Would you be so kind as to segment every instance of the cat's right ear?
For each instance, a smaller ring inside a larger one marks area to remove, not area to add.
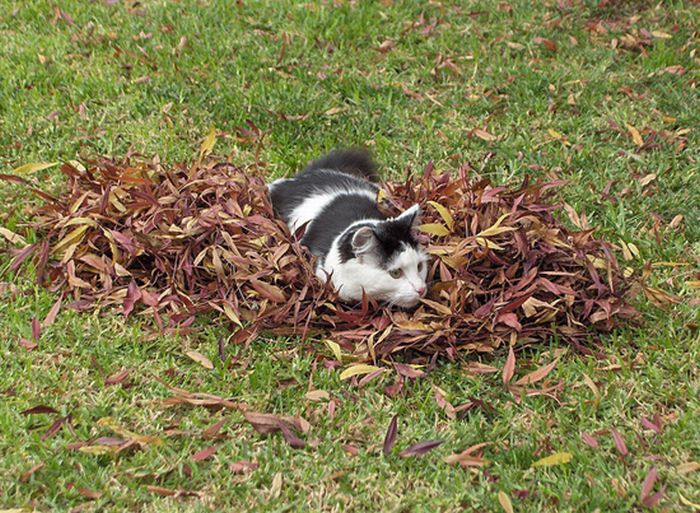
[[[353,234],[352,241],[352,247],[355,254],[358,255],[366,254],[374,249],[377,243],[377,239],[372,227],[368,226],[362,226]]]

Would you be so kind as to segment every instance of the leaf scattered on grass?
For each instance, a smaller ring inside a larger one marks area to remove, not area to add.
[[[399,456],[403,458],[415,456],[421,456],[441,445],[444,443],[444,440],[437,439],[435,440],[429,440],[417,443],[400,452]]]
[[[389,455],[396,441],[397,436],[398,432],[398,415],[394,415],[391,420],[388,427],[384,440],[383,445],[383,453],[385,456]]]
[[[565,464],[570,462],[573,456],[570,452],[557,452],[545,457],[540,459],[533,463],[531,467],[547,466],[551,466]]]
[[[497,495],[498,500],[500,505],[506,513],[515,513],[513,508],[512,503],[508,495],[504,491],[499,491]]]

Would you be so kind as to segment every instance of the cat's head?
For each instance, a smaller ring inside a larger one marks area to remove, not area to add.
[[[427,288],[426,281],[428,262],[428,256],[415,238],[414,229],[419,224],[421,211],[419,205],[415,205],[396,217],[380,221],[376,220],[359,223],[346,232],[339,246],[341,262],[347,265],[343,277],[341,296],[345,287],[345,295],[357,299],[361,296],[363,290],[370,296],[380,301],[406,308],[414,306],[425,293]]]

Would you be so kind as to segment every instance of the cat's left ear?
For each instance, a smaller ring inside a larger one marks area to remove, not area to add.
[[[413,228],[417,226],[421,223],[421,217],[422,211],[419,205],[417,203],[411,207],[394,219],[402,224],[404,223]]]

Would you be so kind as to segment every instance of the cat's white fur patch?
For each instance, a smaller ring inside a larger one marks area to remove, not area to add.
[[[319,279],[327,280],[329,276],[341,299],[346,300],[360,300],[364,291],[369,296],[382,301],[405,308],[409,308],[417,304],[425,290],[427,273],[427,254],[420,248],[416,249],[410,246],[404,246],[402,250],[396,254],[385,270],[379,267],[376,262],[353,258],[345,262],[341,261],[339,249],[337,243],[339,236],[334,242],[322,265],[318,266],[316,273]],[[394,269],[400,269],[404,272],[400,278],[393,278],[389,272]],[[366,220],[359,223],[366,224],[371,222],[375,224],[379,222]],[[353,223],[348,229],[352,228],[357,223]]]
[[[319,187],[312,196],[305,199],[300,205],[295,208],[289,216],[288,223],[292,232],[317,218],[326,206],[339,196],[348,194],[365,196],[372,200],[376,200],[376,193],[366,188],[347,186],[343,185],[330,187]],[[345,176],[344,174],[331,170],[320,170],[323,172]],[[269,185],[273,186],[280,180],[276,180]]]

